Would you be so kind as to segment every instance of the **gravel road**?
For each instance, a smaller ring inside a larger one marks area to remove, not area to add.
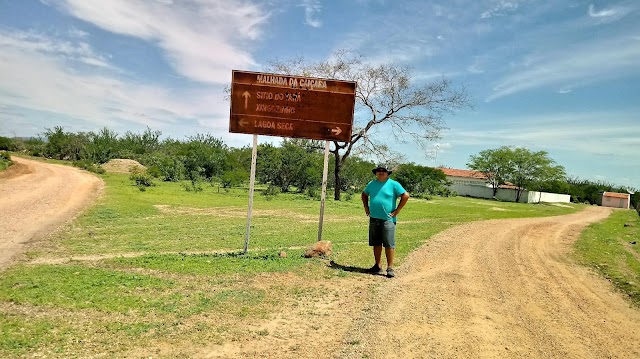
[[[65,222],[71,219],[96,198],[103,187],[103,182],[97,177],[87,172],[71,167],[34,161],[13,156],[15,164],[5,171],[0,172],[0,268],[5,267],[25,251],[27,243],[43,238]]]
[[[369,306],[356,316],[338,356],[342,358],[617,358],[640,358],[640,313],[612,289],[611,284],[587,269],[573,263],[570,258],[571,245],[587,224],[604,219],[609,215],[611,209],[591,207],[577,214],[546,218],[496,220],[473,223],[451,229],[436,236],[429,244],[413,254],[399,270],[397,279],[385,282],[377,290]]]

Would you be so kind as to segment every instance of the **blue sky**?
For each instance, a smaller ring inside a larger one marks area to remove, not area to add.
[[[640,188],[640,1],[552,1],[520,0],[414,1],[364,0],[342,1],[288,0],[241,1],[173,0],[0,0],[0,136],[31,136],[59,124],[70,132],[95,131],[106,125],[119,133],[143,131],[147,126],[175,139],[206,132],[222,138],[231,146],[251,145],[251,135],[228,134],[229,106],[222,89],[230,83],[232,69],[262,71],[270,60],[303,56],[310,60],[322,60],[338,49],[351,49],[362,53],[371,64],[392,62],[413,67],[414,81],[419,84],[445,76],[467,87],[474,106],[445,118],[448,129],[424,151],[407,144],[390,144],[405,153],[408,160],[421,164],[465,168],[470,155],[504,145],[523,146],[535,151],[544,150],[573,176]],[[260,141],[278,141],[271,137],[260,137]]]

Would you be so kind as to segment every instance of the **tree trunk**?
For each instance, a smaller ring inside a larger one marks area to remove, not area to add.
[[[342,166],[341,159],[339,153],[339,149],[335,148],[337,149],[333,152],[335,161],[334,174],[335,183],[334,194],[334,200],[339,201],[341,197],[341,183],[340,178],[341,164]]]
[[[519,186],[516,190],[516,198],[515,202],[518,203],[520,199],[523,189],[520,189]]]

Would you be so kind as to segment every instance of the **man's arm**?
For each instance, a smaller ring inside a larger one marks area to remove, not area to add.
[[[409,193],[405,191],[400,197],[400,202],[397,207],[396,210],[390,213],[390,216],[393,217],[397,216],[401,210],[405,205],[410,197]]]
[[[369,196],[365,193],[363,192],[361,196],[361,197],[366,215],[369,216],[370,216],[369,204],[369,200],[368,202]]]

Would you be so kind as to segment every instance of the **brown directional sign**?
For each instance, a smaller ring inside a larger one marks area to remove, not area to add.
[[[230,123],[229,131],[233,133],[243,133],[326,140],[349,141],[351,137],[355,99],[356,82],[352,82],[284,75],[238,71],[233,71],[232,77]]]

